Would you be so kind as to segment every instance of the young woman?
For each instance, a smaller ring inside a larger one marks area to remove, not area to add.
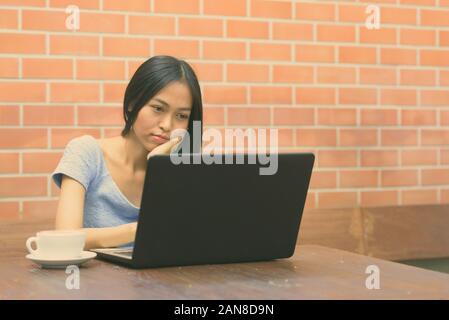
[[[61,188],[55,224],[55,229],[83,229],[86,233],[86,242],[85,249],[121,246],[134,241],[148,158],[156,154],[167,154],[181,141],[177,139],[169,140],[171,132],[177,129],[183,129],[188,131],[192,140],[193,121],[202,121],[202,105],[201,92],[197,77],[187,62],[168,56],[155,56],[143,63],[137,70],[130,81],[125,92],[123,110],[125,125],[120,136],[102,139],[96,139],[88,135],[72,139],[67,145],[62,158],[52,175],[54,182]]]

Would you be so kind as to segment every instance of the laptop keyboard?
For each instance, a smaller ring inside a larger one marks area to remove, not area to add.
[[[133,253],[132,251],[126,251],[124,252],[115,252],[115,253],[129,257],[132,257]]]

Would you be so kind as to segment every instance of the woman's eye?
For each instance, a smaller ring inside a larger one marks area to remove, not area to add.
[[[152,107],[156,112],[160,112],[163,111],[163,108],[159,106],[152,106]]]
[[[178,114],[178,118],[182,120],[185,120],[189,118],[189,116],[184,114]]]

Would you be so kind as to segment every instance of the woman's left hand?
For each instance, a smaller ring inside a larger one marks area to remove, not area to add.
[[[182,140],[180,136],[178,136],[156,147],[147,155],[147,159],[155,155],[168,155],[181,141]]]

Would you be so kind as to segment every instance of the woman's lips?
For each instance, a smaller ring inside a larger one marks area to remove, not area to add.
[[[167,138],[157,135],[151,135],[152,139],[157,143],[161,144],[167,142],[168,140]]]

